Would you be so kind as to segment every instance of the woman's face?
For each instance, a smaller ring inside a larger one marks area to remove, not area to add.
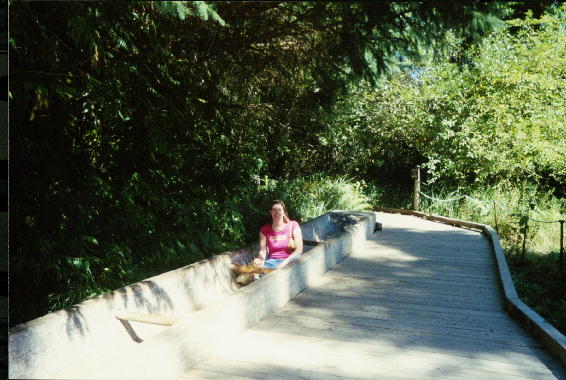
[[[271,208],[270,213],[271,217],[274,219],[282,218],[285,214],[283,207],[281,204],[273,204]]]

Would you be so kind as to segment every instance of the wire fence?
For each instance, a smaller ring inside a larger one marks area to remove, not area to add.
[[[519,218],[515,224],[519,224],[523,237],[521,259],[523,262],[525,254],[527,237],[527,232],[529,228],[529,222],[541,223],[545,224],[560,223],[560,248],[559,261],[560,271],[563,271],[564,265],[564,219],[552,220],[542,220],[530,217],[528,214],[520,214],[514,213],[510,210],[494,200],[483,200],[472,197],[466,194],[452,198],[442,199],[431,196],[420,191],[420,184],[415,184],[415,192],[414,196],[417,200],[415,203],[415,208],[418,208],[420,201],[418,201],[418,196],[421,196],[434,202],[444,203],[455,202],[465,200],[469,200],[477,203],[494,205],[493,206],[495,221],[495,228],[499,235],[499,230],[496,207],[502,210],[510,216],[514,216]]]
[[[468,195],[464,195],[453,198],[443,199],[436,198],[428,195],[420,191],[418,193],[422,196],[430,200],[437,202],[452,202],[465,199],[471,200],[478,203],[489,204],[494,204],[509,215],[517,215],[512,213],[509,209],[503,206],[498,202],[494,200],[482,200],[472,197]],[[541,223],[560,223],[565,221],[561,219],[548,221],[549,220],[541,220],[529,217],[529,221],[533,221]]]

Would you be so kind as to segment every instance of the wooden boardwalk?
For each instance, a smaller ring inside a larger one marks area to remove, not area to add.
[[[237,378],[282,379],[310,378],[319,379],[358,378],[381,379],[566,379],[564,369],[504,312],[494,259],[487,241],[481,233],[408,216],[380,213],[378,219],[383,225],[383,231],[376,232],[361,250],[357,251],[274,314],[247,331],[215,355],[183,375],[181,379],[233,379]]]

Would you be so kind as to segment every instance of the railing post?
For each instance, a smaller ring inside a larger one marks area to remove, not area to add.
[[[521,260],[520,259],[521,266],[524,262],[524,260],[526,249],[526,245],[528,226],[528,219],[523,230],[523,240],[522,247]]]
[[[564,271],[563,270],[563,265],[564,257],[563,259],[564,253],[564,224],[565,220],[559,220],[560,224],[560,255],[559,259],[560,263],[560,272]]]
[[[497,217],[496,206],[496,202],[497,201],[493,200],[493,204],[494,218],[495,228],[498,235],[499,235],[498,222]]]
[[[420,203],[420,167],[418,164],[415,169],[412,170],[412,175],[411,175],[414,180],[414,185],[413,204],[413,208],[415,211],[419,211]]]

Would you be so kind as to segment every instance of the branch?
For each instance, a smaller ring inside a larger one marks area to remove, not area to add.
[[[23,70],[19,70],[17,69],[14,71],[20,71],[20,72],[36,74],[44,75],[59,76],[72,77],[72,75],[59,73],[46,72],[42,71]]]

